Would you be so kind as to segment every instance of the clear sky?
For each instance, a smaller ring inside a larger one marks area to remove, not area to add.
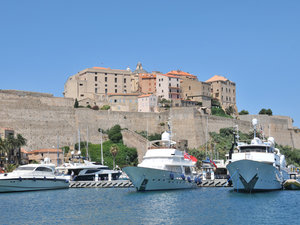
[[[18,0],[0,0],[0,89],[12,89],[51,93],[57,96],[62,96],[64,85],[68,77],[86,68],[97,66],[124,69],[128,66],[133,70],[139,60],[147,71],[160,71],[165,73],[171,70],[178,69],[197,75],[199,80],[204,81],[217,74],[236,82],[237,88],[237,102],[238,110],[246,109],[252,114],[256,114],[263,108],[271,108],[274,115],[287,115],[293,118],[296,126],[300,126],[300,13],[300,0],[208,0],[185,1],[169,0],[134,1],[126,0],[115,1],[85,0]]]

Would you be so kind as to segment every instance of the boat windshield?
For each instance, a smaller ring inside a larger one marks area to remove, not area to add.
[[[246,145],[248,146],[240,146],[239,148],[241,153],[242,152],[262,152],[267,153],[265,152],[271,153],[273,152],[273,148],[271,148],[268,146],[252,146]]]
[[[18,171],[32,171],[37,167],[19,167],[15,170]]]

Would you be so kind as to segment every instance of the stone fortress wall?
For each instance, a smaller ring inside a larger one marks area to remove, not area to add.
[[[195,108],[173,108],[169,111],[158,113],[124,112],[104,111],[96,111],[86,108],[82,108],[74,109],[74,99],[53,97],[52,95],[48,94],[18,91],[0,91],[0,127],[8,127],[14,129],[16,133],[20,133],[28,140],[28,144],[24,149],[29,150],[57,147],[59,137],[59,146],[73,145],[78,136],[78,129],[80,129],[81,138],[82,142],[87,140],[87,127],[88,129],[88,140],[93,143],[100,143],[100,135],[97,128],[108,129],[117,124],[124,128],[134,131],[144,131],[148,130],[149,133],[160,133],[167,129],[167,122],[170,117],[172,125],[173,139],[176,141],[183,139],[188,140],[189,148],[195,148],[205,143],[206,137],[206,132],[218,132],[220,128],[231,127],[238,125],[240,130],[248,133],[251,129],[251,120],[253,116],[241,116],[240,120],[230,119],[220,117],[203,115]],[[268,136],[269,124],[271,134],[277,143],[294,147],[300,149],[300,134],[299,129],[292,128],[292,121],[290,117],[276,116],[256,116],[262,124],[266,134]]]

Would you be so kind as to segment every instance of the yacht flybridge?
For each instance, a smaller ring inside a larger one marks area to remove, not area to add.
[[[239,142],[237,144],[237,148],[233,153],[231,149],[229,156],[229,164],[227,165],[233,184],[235,190],[240,191],[250,192],[257,191],[268,191],[281,189],[284,181],[288,178],[288,174],[286,166],[285,156],[281,154],[279,149],[275,148],[275,142],[273,137],[269,137],[267,141],[264,141],[257,137],[256,136],[256,130],[257,120],[254,118],[252,122],[254,127],[254,137],[250,144],[243,143]]]
[[[130,179],[135,187],[138,191],[161,190],[176,189],[193,188],[197,186],[197,182],[200,182],[200,178],[194,175],[193,174],[193,168],[195,167],[195,163],[192,161],[184,158],[183,152],[175,148],[176,142],[171,140],[169,131],[162,134],[162,140],[154,141],[150,142],[146,153],[144,157],[142,162],[136,167],[127,167],[123,168],[123,169]]]

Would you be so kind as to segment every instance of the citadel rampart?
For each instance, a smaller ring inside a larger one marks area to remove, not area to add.
[[[0,127],[9,127],[14,129],[16,133],[20,133],[28,140],[28,144],[24,149],[31,150],[56,146],[59,138],[60,146],[73,145],[77,138],[79,128],[81,135],[81,140],[87,140],[87,127],[89,133],[88,138],[90,142],[99,143],[101,139],[97,128],[108,129],[117,123],[123,128],[127,128],[134,131],[144,131],[148,130],[149,133],[158,133],[163,131],[167,128],[166,121],[171,118],[174,140],[186,139],[190,148],[197,147],[205,143],[206,137],[206,130],[209,132],[213,131],[218,132],[220,128],[238,126],[241,131],[246,132],[250,131],[250,126],[251,116],[241,116],[240,120],[229,119],[220,117],[201,115],[197,109],[193,108],[173,108],[169,111],[158,113],[96,111],[86,108],[73,109],[74,102],[73,99],[52,97],[52,95],[36,93],[12,91],[0,91]],[[258,116],[267,136],[270,128],[270,133],[279,144],[288,145],[292,146],[296,148],[300,148],[300,135],[292,126],[292,122],[289,117],[263,116]]]

